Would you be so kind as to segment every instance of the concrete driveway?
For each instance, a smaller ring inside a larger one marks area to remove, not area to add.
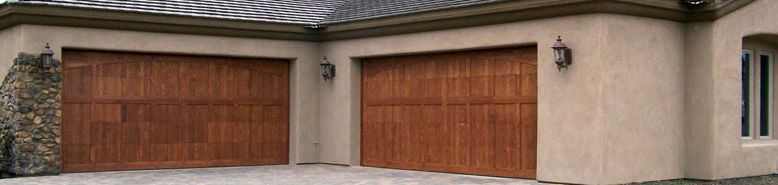
[[[30,177],[7,179],[0,180],[0,184],[22,184],[26,185],[41,184],[135,184],[240,184],[365,184],[392,184],[418,184],[422,185],[443,184],[537,184],[537,181],[532,180],[476,176],[441,173],[362,167],[347,167],[331,165],[301,165],[295,166],[280,165],[276,166],[264,166],[190,169],[157,170],[107,172],[83,173],[67,173],[56,176]]]

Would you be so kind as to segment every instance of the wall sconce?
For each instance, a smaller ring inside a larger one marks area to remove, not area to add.
[[[325,81],[326,81],[329,79],[333,79],[335,75],[336,70],[336,66],[328,61],[327,57],[325,56],[324,56],[320,64],[321,68],[321,74]]]
[[[567,68],[572,62],[571,57],[572,53],[570,49],[563,43],[562,42],[561,36],[559,36],[556,43],[551,47],[554,51],[555,62],[560,72],[562,68]]]
[[[40,57],[40,64],[39,66],[46,69],[50,68],[52,65],[52,60],[54,53],[50,48],[49,43],[47,43],[45,47],[41,52]]]

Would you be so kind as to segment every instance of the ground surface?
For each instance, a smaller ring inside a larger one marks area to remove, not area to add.
[[[651,182],[641,183],[637,183],[637,185],[774,185],[778,184],[778,175],[765,175],[767,176],[747,177],[743,178],[727,179],[715,181],[686,180],[674,180]]]
[[[238,184],[337,184],[368,184],[372,185],[391,184],[418,184],[423,185],[446,184],[538,184],[532,180],[476,176],[441,173],[362,167],[348,167],[329,165],[303,165],[293,166],[281,165],[279,166],[264,166],[242,167],[162,170],[129,171],[86,173],[67,173],[56,176],[30,177],[25,177],[0,180],[0,184],[22,184],[26,185],[47,184],[97,184],[101,185],[114,184]]]

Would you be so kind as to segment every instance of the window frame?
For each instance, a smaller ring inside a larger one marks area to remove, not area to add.
[[[748,81],[749,85],[748,90],[748,104],[747,108],[748,120],[747,119],[748,125],[748,136],[742,136],[742,120],[741,121],[741,138],[744,140],[753,140],[755,137],[755,132],[754,128],[755,124],[755,107],[756,109],[754,94],[755,94],[754,79],[755,74],[756,70],[756,63],[754,58],[756,52],[753,50],[743,49],[741,52],[741,67],[742,65],[742,58],[743,54],[749,54],[748,68]],[[747,94],[743,94],[740,96],[744,96]],[[743,88],[741,86],[741,93]],[[741,101],[742,99],[745,97],[741,97]],[[745,85],[744,83],[740,85]],[[742,76],[742,70],[741,73]]]
[[[760,75],[761,78],[761,74],[762,62],[762,56],[766,56],[769,58],[767,62],[768,66],[768,71],[769,75],[768,90],[768,117],[767,129],[767,136],[762,136],[761,133],[762,129],[761,118],[758,127],[753,127],[754,125],[752,127],[752,130],[754,130],[754,137],[758,136],[759,139],[773,139],[773,130],[775,106],[774,101],[774,97],[775,93],[774,88],[775,79],[775,74],[774,70],[775,66],[774,62],[773,53],[765,51],[758,51],[756,56],[759,59]],[[759,114],[762,115],[761,108],[760,104],[760,110]],[[755,62],[757,59],[752,57]],[[761,92],[761,84],[760,86],[760,94]],[[755,131],[753,128],[757,128]],[[761,94],[759,97],[761,98]]]

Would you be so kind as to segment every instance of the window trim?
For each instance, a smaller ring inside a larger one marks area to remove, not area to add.
[[[775,93],[774,88],[775,76],[774,69],[775,67],[774,62],[773,53],[764,51],[758,51],[756,57],[760,58],[759,59],[759,66],[761,69],[761,60],[762,56],[768,56],[768,72],[769,78],[768,87],[769,85],[768,96],[769,100],[768,101],[768,119],[769,121],[767,125],[768,136],[762,136],[761,133],[762,128],[761,125],[761,120],[758,128],[759,132],[754,136],[758,135],[759,139],[773,139],[773,130],[775,106],[774,101],[774,95]],[[759,114],[763,114],[761,111]],[[761,89],[761,84],[760,87]],[[761,94],[760,97],[761,99]]]
[[[748,106],[748,126],[749,132],[748,136],[740,136],[744,140],[753,140],[755,135],[754,128],[755,104],[754,99],[755,101],[754,94],[755,94],[754,89],[755,89],[753,84],[754,78],[754,73],[756,70],[755,62],[754,58],[755,54],[754,50],[743,49],[741,53],[741,63],[742,61],[742,54],[749,54],[749,68],[748,70],[749,74],[748,78],[748,83],[753,85],[749,85],[748,100],[749,105]],[[743,128],[741,123],[741,134]],[[745,94],[741,95],[744,96]],[[742,76],[742,71],[741,74]],[[745,84],[740,84],[743,85]],[[742,86],[741,89],[742,91]]]

